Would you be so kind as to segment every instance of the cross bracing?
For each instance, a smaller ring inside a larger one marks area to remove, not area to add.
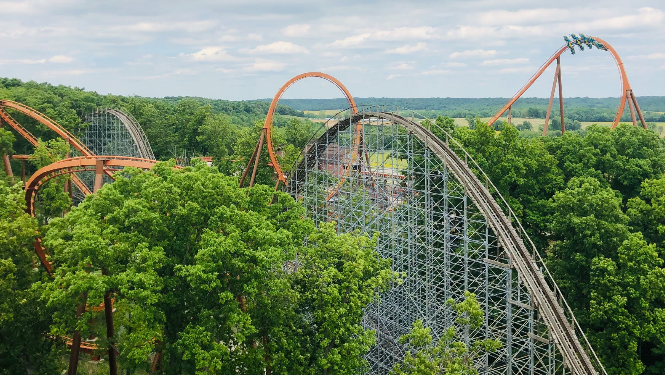
[[[481,374],[595,374],[603,370],[568,310],[554,283],[528,238],[526,244],[519,225],[504,202],[488,180],[482,182],[470,169],[481,172],[458,145],[450,146],[423,127],[396,114],[366,111],[337,122],[308,146],[299,165],[291,172],[288,189],[292,195],[303,202],[316,222],[336,221],[339,232],[359,231],[378,234],[377,249],[382,256],[392,259],[393,270],[405,273],[404,282],[382,295],[380,301],[366,308],[364,326],[376,331],[377,343],[367,356],[373,374],[385,374],[404,356],[404,349],[398,342],[399,337],[409,331],[414,321],[421,318],[431,329],[435,339],[455,323],[448,299],[460,302],[465,291],[474,293],[484,311],[484,325],[469,332],[458,326],[458,331],[465,343],[488,338],[501,340],[501,350],[478,357],[475,364]],[[465,156],[460,158],[453,149]]]
[[[88,123],[85,133],[81,140],[84,145],[91,151],[93,155],[116,156],[132,157],[150,160],[155,160],[154,154],[145,134],[136,120],[130,115],[116,109],[106,109],[96,110],[82,120]],[[92,191],[94,175],[90,172],[82,172],[77,175]],[[78,189],[74,191],[76,201],[81,201],[86,195]],[[112,182],[111,176],[107,175],[104,179],[104,183]]]

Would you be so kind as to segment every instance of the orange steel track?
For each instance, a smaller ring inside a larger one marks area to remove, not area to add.
[[[630,99],[634,106],[639,116],[642,126],[646,129],[646,124],[636,99],[635,98],[622,61],[616,50],[608,42],[596,37],[592,38],[603,44],[612,55],[618,68],[622,87],[622,95],[617,112],[613,121],[612,128],[613,130],[618,124],[625,108],[626,102]],[[490,126],[514,104],[531,86],[554,61],[560,62],[560,57],[568,48],[568,46],[564,46],[554,53],[519,91],[513,98],[509,101],[489,120],[488,125]],[[628,103],[631,113],[633,123],[636,124],[635,115],[630,102]],[[558,66],[557,72],[559,83],[559,91],[561,96],[561,85],[560,70]],[[545,123],[544,132],[548,131]],[[554,94],[554,85],[551,93]],[[557,79],[555,73],[555,85]],[[551,98],[550,100],[550,108],[551,106]]]
[[[130,157],[114,156],[85,156],[65,159],[51,164],[40,169],[32,175],[25,185],[25,198],[27,206],[27,213],[34,217],[34,205],[37,192],[42,185],[51,179],[61,175],[70,174],[87,171],[95,171],[97,175],[95,181],[95,191],[101,187],[101,174],[120,170],[126,167],[133,167],[143,169],[150,169],[156,162],[155,160],[143,159]],[[46,258],[46,253],[39,240],[35,242],[35,250],[42,264],[50,275],[52,273],[52,265]]]
[[[264,124],[260,138],[240,181],[240,186],[242,186],[252,164],[254,161],[254,168],[251,177],[250,186],[253,185],[260,155],[264,141],[265,141],[271,163],[277,175],[278,179],[277,184],[281,181],[285,184],[287,183],[286,178],[277,160],[272,140],[272,122],[277,105],[284,92],[293,84],[303,79],[311,77],[322,78],[332,83],[342,91],[348,101],[353,114],[357,114],[358,112],[356,104],[351,94],[342,83],[330,75],[320,72],[309,72],[295,76],[285,83],[279,90],[274,97],[270,105]]]

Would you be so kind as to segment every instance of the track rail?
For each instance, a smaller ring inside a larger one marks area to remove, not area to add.
[[[145,159],[154,160],[155,158],[153,151],[147,138],[141,127],[139,125],[137,121],[130,115],[116,109],[105,109],[99,112],[102,113],[108,113],[118,118],[122,123],[130,134],[139,152],[141,158]]]
[[[502,247],[506,250],[512,265],[519,273],[527,289],[533,295],[533,300],[550,332],[564,359],[566,366],[575,374],[596,374],[600,371],[605,372],[567,305],[550,274],[546,269],[535,248],[518,221],[518,227],[522,230],[520,235],[492,195],[488,187],[484,185],[469,167],[449,146],[430,131],[416,123],[396,114],[377,112],[363,112],[341,121],[326,131],[308,151],[301,162],[310,164],[315,162],[316,149],[320,151],[327,146],[323,143],[327,137],[333,136],[339,131],[347,129],[351,124],[367,118],[382,118],[399,124],[414,135],[443,161],[465,189],[477,207],[485,217],[489,226],[496,234]],[[522,237],[527,238],[532,248],[530,252]],[[588,353],[577,336],[584,338]],[[515,217],[506,202],[510,218]],[[563,306],[558,303],[557,297],[563,301]],[[590,354],[593,356],[596,368],[592,363]],[[549,276],[550,282],[546,280],[545,275]],[[540,268],[545,269],[546,273],[541,272]],[[552,283],[554,290],[549,287]],[[467,161],[470,156],[466,154]],[[464,149],[458,144],[459,149]],[[571,320],[566,316],[566,311]]]
[[[0,107],[0,118],[18,132],[22,136],[31,144],[35,147],[37,147],[39,142],[37,138],[32,135],[28,130],[13,119],[5,110]],[[76,175],[71,175],[72,181],[83,194],[86,195],[90,194],[91,192],[85,183],[79,179]]]
[[[66,159],[53,163],[40,169],[32,175],[25,185],[25,198],[27,207],[26,211],[29,215],[34,216],[35,210],[35,199],[39,189],[43,185],[51,179],[63,175],[72,175],[79,172],[90,171],[98,171],[97,168],[101,166],[105,173],[111,173],[122,169],[125,167],[134,167],[144,169],[150,169],[157,162],[154,160],[126,157],[90,156],[86,157],[78,157]],[[41,244],[41,238],[34,243],[35,250],[42,264],[49,274],[52,274],[52,264],[48,261],[46,252],[44,248]],[[99,161],[103,165],[98,165]]]

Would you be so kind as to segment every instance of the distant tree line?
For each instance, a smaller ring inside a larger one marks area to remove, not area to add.
[[[362,106],[384,107],[388,110],[393,111],[399,110],[408,113],[412,112],[417,118],[435,118],[439,116],[445,116],[453,118],[480,117],[492,117],[509,99],[507,98],[355,98],[357,105]],[[613,121],[619,102],[619,98],[564,98],[564,111],[565,117],[582,122],[604,122]],[[281,103],[302,111],[343,109],[348,107],[347,99],[282,99]],[[545,118],[549,99],[541,98],[521,98],[512,106],[512,117]],[[651,122],[665,122],[665,98],[657,96],[638,97],[639,104],[644,114],[645,120]],[[554,102],[551,116],[559,117],[558,101]],[[621,121],[630,121],[630,114],[626,110]]]

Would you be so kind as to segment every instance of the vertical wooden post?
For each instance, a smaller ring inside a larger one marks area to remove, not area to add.
[[[511,125],[512,120],[512,116],[511,111],[512,111],[512,107],[511,105],[508,109],[508,115],[507,120],[509,125]]]

